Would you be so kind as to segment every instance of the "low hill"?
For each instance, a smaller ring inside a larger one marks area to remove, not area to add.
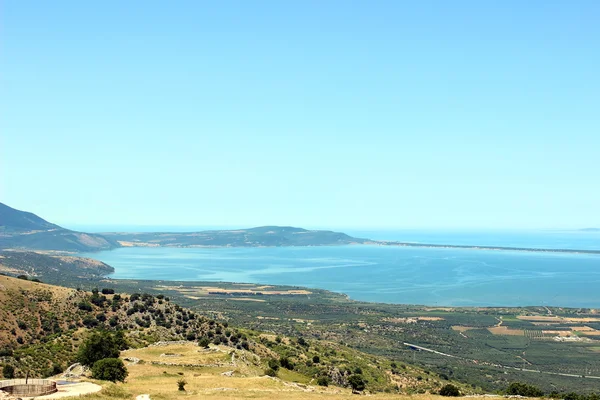
[[[21,211],[0,203],[0,248],[5,248],[65,251],[70,252],[85,252],[111,249],[118,246],[117,243],[100,235],[72,231],[51,223],[30,212]]]
[[[265,226],[247,229],[227,230],[213,230],[181,233],[167,232],[123,233],[118,232],[102,233],[106,237],[117,242],[123,246],[144,246],[197,247],[249,247],[310,246],[343,245],[365,243],[366,239],[355,238],[343,233],[323,230],[309,230],[293,227]]]
[[[45,282],[55,284],[64,284],[99,279],[110,273],[114,272],[114,268],[100,261],[88,258],[70,256],[47,254],[43,254],[30,251],[19,251],[5,250],[0,252],[0,273],[9,274],[15,276],[20,275],[24,275],[30,278],[37,278],[41,279]]]
[[[272,381],[264,375],[274,375],[277,382],[271,389],[283,392],[294,388],[302,392],[310,385],[317,386],[317,382],[343,388],[348,387],[352,376],[358,375],[366,384],[366,390],[373,392],[406,390],[424,392],[438,390],[446,381],[423,370],[403,363],[397,364],[386,358],[362,353],[338,343],[297,337],[288,337],[232,327],[225,320],[217,320],[179,306],[162,295],[115,293],[111,288],[91,292],[54,286],[0,275],[0,362],[14,366],[17,377],[23,377],[28,371],[31,377],[42,377],[57,374],[73,362],[78,348],[92,330],[100,328],[110,331],[122,331],[130,347],[139,348],[155,343],[153,347],[140,350],[131,350],[121,355],[127,359],[144,361],[140,368],[132,368],[133,376],[151,373],[161,377],[176,372],[194,378],[201,375],[227,376],[247,379],[245,384]],[[464,392],[473,392],[469,387],[462,386]],[[163,341],[180,341],[171,345]]]

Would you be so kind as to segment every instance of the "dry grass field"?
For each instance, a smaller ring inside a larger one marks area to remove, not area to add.
[[[523,330],[519,329],[512,329],[505,326],[494,326],[496,327],[487,328],[487,330],[491,333],[495,335],[505,335],[520,336],[524,336],[525,332]]]
[[[271,290],[273,286],[260,286],[249,284],[238,284],[239,288],[235,289],[231,288],[226,289],[217,287],[205,286],[188,286],[184,287],[174,286],[159,286],[154,289],[159,290],[169,290],[176,291],[189,298],[200,298],[197,296],[202,296],[245,295],[249,295],[253,296],[258,295],[274,295],[295,296],[299,295],[301,296],[313,294],[312,292],[303,289],[293,290]]]
[[[518,319],[528,321],[556,323],[559,322],[571,322],[575,323],[596,322],[600,322],[600,318],[586,317],[571,317],[549,316],[533,316],[521,315],[517,317]]]
[[[121,357],[130,359],[134,357],[140,359],[139,363],[133,365],[126,361],[129,376],[124,384],[114,384],[98,382],[105,387],[101,392],[80,397],[91,400],[134,399],[141,394],[148,394],[151,399],[168,400],[191,398],[230,399],[332,399],[352,399],[357,397],[349,389],[332,386],[328,387],[319,386],[309,378],[288,370],[280,369],[277,377],[268,377],[263,374],[263,368],[251,353],[222,346],[213,346],[208,350],[202,349],[191,343],[162,346],[154,346],[122,352]],[[381,393],[369,396],[376,399],[404,399],[425,400],[442,399],[438,395],[406,395]],[[186,381],[185,391],[179,391],[177,382],[182,378]],[[152,362],[166,362],[172,365],[157,365]],[[183,364],[198,364],[204,366],[184,366]]]

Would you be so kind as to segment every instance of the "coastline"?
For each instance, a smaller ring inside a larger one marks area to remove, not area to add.
[[[600,250],[588,249],[560,249],[525,247],[495,246],[483,245],[463,245],[404,242],[381,240],[367,240],[360,242],[356,242],[336,244],[306,245],[289,245],[285,246],[253,245],[244,246],[226,245],[201,245],[165,244],[142,242],[126,242],[119,247],[115,247],[110,249],[103,249],[97,251],[110,251],[122,248],[203,248],[210,249],[233,248],[256,248],[307,247],[331,247],[354,246],[386,246],[403,247],[426,248],[456,249],[469,250],[505,251],[518,252],[551,253],[578,254],[583,254],[600,255]]]

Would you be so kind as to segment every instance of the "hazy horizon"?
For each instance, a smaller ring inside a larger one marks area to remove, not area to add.
[[[386,227],[364,226],[312,226],[290,225],[278,225],[266,224],[250,226],[238,225],[165,225],[143,224],[130,225],[116,224],[87,224],[67,223],[65,224],[58,224],[65,228],[93,233],[112,232],[120,231],[131,232],[190,232],[208,230],[225,230],[248,229],[266,226],[288,226],[312,230],[324,230],[343,231],[343,233],[354,232],[442,232],[450,233],[471,232],[500,232],[504,233],[511,232],[519,232],[523,233],[530,232],[561,232],[565,233],[572,232],[576,233],[584,231],[586,229],[599,229],[594,227],[588,227],[573,229],[551,228],[456,228],[448,227],[444,228],[428,227]]]
[[[61,225],[245,226],[278,225],[335,229],[545,229],[578,229],[600,226],[600,187],[594,184],[600,170],[600,97],[600,24],[600,3],[595,1],[561,2],[410,2],[226,1],[213,4],[185,1],[176,4],[109,1],[94,3],[61,0],[47,3],[5,2],[0,6],[0,109],[0,190],[3,202]]]

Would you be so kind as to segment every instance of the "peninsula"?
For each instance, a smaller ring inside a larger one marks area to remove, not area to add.
[[[557,249],[493,246],[440,244],[376,240],[353,237],[344,233],[325,230],[309,230],[297,227],[281,226],[265,226],[246,229],[224,230],[210,230],[194,232],[123,232],[87,233],[72,231],[51,223],[29,212],[20,211],[0,203],[0,249],[39,250],[77,253],[107,250],[122,247],[266,247],[311,246],[366,245],[480,250],[561,253],[600,254],[600,249]]]

